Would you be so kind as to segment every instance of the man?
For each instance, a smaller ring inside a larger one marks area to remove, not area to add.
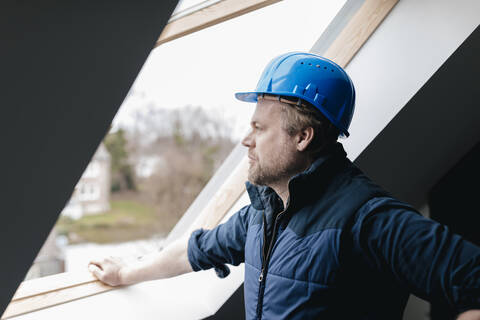
[[[412,207],[395,199],[371,181],[347,159],[341,144],[336,142],[339,135],[347,136],[354,109],[355,92],[352,82],[344,70],[331,61],[309,53],[288,53],[273,59],[264,71],[255,91],[235,94],[239,100],[258,103],[251,122],[252,130],[241,143],[248,148],[250,164],[247,189],[252,203],[232,216],[227,222],[211,230],[195,230],[188,239],[181,239],[148,259],[133,265],[124,265],[115,259],[91,262],[90,269],[99,279],[111,285],[131,284],[141,281],[170,277],[191,271],[214,268],[220,277],[227,277],[229,270],[225,263],[236,265],[245,262],[245,306],[247,319],[401,319],[409,292],[433,302],[447,304],[460,315],[459,319],[480,319],[480,302],[480,249],[457,235],[452,234],[443,226],[418,214]]]

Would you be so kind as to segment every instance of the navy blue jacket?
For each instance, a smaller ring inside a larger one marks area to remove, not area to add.
[[[192,233],[188,246],[188,255],[192,268],[196,271],[214,267],[221,278],[227,275],[229,271],[225,264],[238,265],[245,262],[245,277],[244,286],[246,317],[252,319],[401,319],[410,292],[432,302],[447,304],[458,312],[474,308],[480,309],[480,248],[452,233],[445,226],[423,217],[412,207],[393,198],[370,180],[353,164],[348,160],[341,144],[337,144],[331,151],[317,159],[309,169],[293,177],[289,182],[290,199],[285,210],[282,201],[271,188],[257,186],[247,183],[251,204],[238,211],[225,223],[211,230],[198,230]]]

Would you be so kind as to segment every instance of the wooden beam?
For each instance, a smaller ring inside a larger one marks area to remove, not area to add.
[[[377,28],[388,14],[398,2],[400,0],[366,0],[364,3],[341,32],[323,56],[334,61],[339,65],[345,68],[351,60]]]
[[[84,274],[76,274],[66,273],[35,280],[26,281],[21,285],[1,319],[3,319],[49,307],[114,289],[94,279],[89,273],[85,272]],[[344,68],[367,40],[399,0],[367,0],[345,27],[324,55],[331,59]],[[169,30],[164,31],[157,45],[199,30],[242,14],[265,6],[281,0],[274,0],[265,1],[251,0],[240,1],[235,0],[225,0],[181,18],[172,22]],[[213,228],[221,221],[235,203],[245,191],[244,183],[248,174],[248,160],[245,156],[236,168],[220,188],[187,231],[190,232],[197,228]]]
[[[45,292],[22,298],[13,299],[6,309],[1,319],[5,319],[36,311],[90,296],[115,289],[120,288],[121,287],[111,287],[95,279],[93,282],[81,282],[76,285],[63,287],[63,286],[58,287],[53,290],[51,288],[47,288]],[[57,278],[57,275],[53,275],[51,280],[52,280],[58,284],[57,280],[62,280]],[[84,276],[87,277],[89,276],[88,272],[85,272]],[[66,283],[71,283],[71,281],[66,281]]]
[[[218,2],[175,20],[168,23],[164,29],[154,47],[156,47],[164,43],[184,36],[231,19],[281,1],[282,0],[223,0]]]
[[[12,301],[23,299],[41,294],[87,283],[98,281],[93,275],[88,272],[66,272],[50,276],[30,280],[22,282],[13,297]]]

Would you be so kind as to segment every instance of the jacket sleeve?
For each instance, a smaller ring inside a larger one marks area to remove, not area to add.
[[[248,214],[250,206],[246,206],[236,213],[225,223],[219,225],[211,230],[198,229],[191,234],[188,244],[188,258],[193,270],[196,271],[209,269],[213,267],[220,278],[226,277],[229,273],[229,268],[224,264],[238,265],[244,261],[244,250],[248,224]]]
[[[446,303],[458,313],[471,309],[480,309],[480,248],[458,235],[451,232],[446,226],[424,217],[409,206],[397,200],[382,198],[377,198],[369,202],[360,209],[353,227],[354,244],[371,263],[382,272],[388,272],[399,282],[407,286],[410,292],[428,301],[438,303]]]

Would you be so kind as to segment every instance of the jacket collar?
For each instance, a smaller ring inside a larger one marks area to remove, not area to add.
[[[345,163],[346,157],[346,153],[341,143],[337,143],[327,150],[326,150],[313,162],[311,166],[304,171],[293,176],[288,182],[291,205],[295,204],[291,201],[294,200],[296,205],[308,200],[314,193],[318,196],[323,186],[327,185],[333,176],[338,171],[338,167]],[[265,210],[274,206],[279,199],[274,190],[267,186],[261,186],[255,185],[247,181],[246,188],[249,195],[252,206],[258,210]]]

